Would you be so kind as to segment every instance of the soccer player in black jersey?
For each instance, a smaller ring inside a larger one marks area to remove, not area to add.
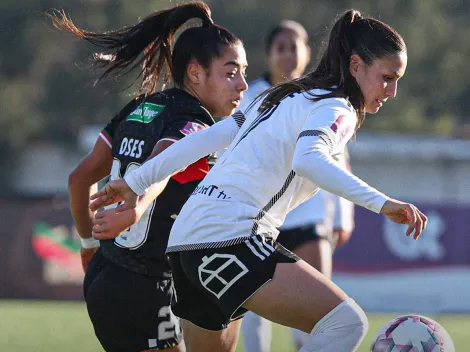
[[[172,274],[165,255],[169,233],[174,219],[198,182],[209,170],[210,157],[205,157],[169,179],[163,193],[154,201],[151,188],[139,221],[118,237],[98,242],[92,238],[92,213],[87,209],[91,186],[108,175],[113,179],[120,178],[186,135],[208,127],[214,123],[213,116],[230,116],[237,107],[247,86],[244,75],[247,64],[242,41],[226,29],[213,23],[209,8],[201,1],[154,13],[134,25],[103,33],[85,31],[77,28],[64,12],[55,12],[49,16],[58,28],[72,33],[103,49],[104,53],[95,55],[98,64],[105,69],[103,76],[123,73],[130,69],[140,70],[142,80],[139,95],[125,106],[103,129],[93,149],[69,176],[69,190],[71,211],[83,244],[81,251],[85,271],[84,291],[88,312],[100,343],[106,351],[146,351],[160,349],[183,351],[181,327],[170,307],[173,297]],[[179,36],[172,50],[172,42],[176,32],[190,19],[199,19],[202,25],[184,30]],[[171,78],[176,88],[158,91],[159,83],[166,85]]]
[[[406,234],[417,240],[426,226],[427,218],[416,206],[386,196],[338,165],[334,159],[364,121],[366,113],[376,114],[388,99],[396,96],[399,79],[405,74],[407,63],[406,43],[392,27],[376,19],[362,16],[358,11],[348,10],[339,17],[332,27],[326,47],[316,68],[299,79],[286,82],[271,88],[250,107],[243,107],[232,116],[233,120],[246,119],[234,137],[225,141],[229,146],[180,211],[171,231],[167,249],[178,299],[171,309],[184,321],[185,342],[189,351],[234,351],[238,339],[240,318],[249,310],[272,321],[301,330],[310,335],[300,351],[356,352],[368,329],[367,316],[357,303],[330,280],[277,243],[278,227],[282,225],[288,212],[307,200],[321,188],[345,198],[374,212],[383,214],[395,223],[408,224]],[[233,137],[234,123],[228,118],[207,129],[191,135],[175,143],[149,162],[121,179],[110,182],[92,198],[91,210],[125,199],[120,209],[133,208],[148,189],[200,157],[197,151],[218,151],[221,132]],[[94,236],[109,222],[94,218]]]

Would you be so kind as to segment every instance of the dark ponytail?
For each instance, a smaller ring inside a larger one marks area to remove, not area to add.
[[[97,66],[105,70],[100,78],[112,75],[125,75],[139,66],[142,77],[141,89],[144,89],[146,94],[150,94],[157,90],[159,84],[165,86],[178,68],[174,66],[174,59],[171,49],[172,42],[177,31],[188,21],[192,19],[200,19],[203,27],[197,27],[198,30],[203,30],[211,32],[228,32],[229,42],[242,42],[229,32],[213,23],[209,7],[204,2],[194,2],[154,13],[134,25],[107,32],[92,32],[83,30],[76,27],[63,11],[57,11],[47,14],[57,28],[67,31],[105,50],[105,53],[98,53],[94,56]],[[197,48],[192,45],[191,49],[196,52]],[[197,28],[189,28],[183,34],[189,31]],[[220,49],[215,54],[220,55]]]
[[[366,64],[371,65],[375,59],[379,59],[391,54],[406,52],[406,47],[402,37],[392,28],[381,21],[368,17],[363,17],[357,10],[348,10],[337,19],[330,32],[328,41],[315,70],[298,79],[281,84],[268,90],[260,110],[265,110],[278,103],[287,96],[296,92],[305,92],[315,88],[328,90],[332,93],[312,96],[313,101],[334,97],[348,98],[356,110],[358,117],[358,122],[356,129],[360,127],[365,117],[364,100],[362,93],[354,77],[349,74],[350,56],[356,53]]]

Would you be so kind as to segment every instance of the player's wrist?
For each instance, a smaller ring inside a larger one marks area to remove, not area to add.
[[[100,241],[93,238],[94,237],[91,237],[87,238],[81,238],[81,247],[85,249],[89,249],[96,248],[100,246]]]
[[[143,187],[140,178],[136,175],[139,175],[135,171],[134,169],[134,171],[124,176],[123,180],[127,186],[128,190],[132,191],[135,195],[140,196],[144,195],[147,193],[147,189],[144,185]]]

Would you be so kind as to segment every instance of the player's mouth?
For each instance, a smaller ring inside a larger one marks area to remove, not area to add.
[[[239,108],[240,103],[240,99],[236,99],[238,100],[232,100],[231,102],[233,106],[237,108],[238,106]]]
[[[383,107],[382,106],[385,102],[385,100],[377,99],[375,100],[376,102],[379,106],[379,107]]]

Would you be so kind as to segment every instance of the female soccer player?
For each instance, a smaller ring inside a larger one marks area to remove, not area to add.
[[[375,212],[385,214],[391,221],[409,225],[406,234],[418,239],[427,222],[426,216],[414,205],[389,198],[336,164],[332,157],[341,151],[363,121],[366,113],[377,113],[386,100],[396,96],[398,80],[405,74],[407,59],[406,46],[401,36],[391,27],[376,19],[362,16],[357,11],[349,10],[339,17],[331,31],[327,47],[316,69],[301,78],[270,88],[263,98],[233,114],[235,120],[244,122],[225,153],[195,190],[180,212],[171,230],[167,251],[174,277],[177,299],[172,307],[175,314],[185,320],[184,329],[185,341],[189,351],[213,350],[233,351],[237,342],[241,317],[249,310],[275,322],[310,333],[310,337],[300,351],[355,351],[367,331],[368,323],[365,313],[352,299],[329,279],[277,243],[278,228],[289,211],[311,197],[320,187]],[[126,204],[118,210],[136,206],[137,198],[153,183],[162,181],[195,157],[183,156],[197,139],[200,149],[217,150],[233,136],[236,125],[225,120],[178,142],[121,180],[113,181],[93,197],[92,209],[123,199]],[[94,232],[97,237],[106,232],[106,222],[99,218],[95,220]],[[172,160],[179,155],[181,160]]]
[[[138,215],[141,220],[116,239],[101,241],[100,248],[95,254],[97,243],[91,238],[92,226],[88,205],[91,185],[110,174],[112,180],[122,177],[151,157],[159,153],[177,140],[214,123],[212,116],[230,116],[238,106],[247,85],[245,80],[246,56],[241,40],[224,28],[213,23],[209,8],[203,3],[197,2],[154,13],[133,25],[109,32],[97,33],[80,30],[62,11],[50,16],[57,27],[72,33],[110,52],[96,56],[99,64],[106,68],[105,75],[122,73],[136,68],[143,77],[140,95],[127,104],[103,129],[91,153],[85,157],[71,174],[69,180],[70,203],[74,219],[83,243],[84,267],[88,266],[84,283],[84,292],[88,311],[98,339],[106,351],[144,351],[166,349],[173,351],[183,351],[181,325],[169,307],[174,299],[171,271],[165,254],[169,233],[175,217],[197,184],[209,170],[208,160],[205,156],[182,172],[175,175],[169,180],[164,192]],[[190,19],[199,19],[203,25],[184,30],[171,48],[173,38],[182,25]],[[159,82],[166,84],[171,77],[177,88],[158,91]]]
[[[350,236],[353,226],[353,203],[324,191],[319,191],[315,196],[292,211],[288,214],[279,235],[277,241],[286,248],[290,250],[329,278],[331,278],[333,253],[338,239],[342,241]],[[268,65],[268,72],[263,76],[249,83],[249,87],[244,96],[244,101],[250,102],[267,89],[277,84],[290,80],[299,78],[304,72],[310,60],[311,50],[308,43],[309,39],[307,32],[300,23],[290,20],[283,20],[268,33],[265,47]],[[272,325],[270,321],[264,319],[252,312],[248,312],[243,319],[242,328],[244,339],[245,350],[252,352],[270,352]],[[293,330],[293,337],[297,346],[301,346],[308,335],[297,330]],[[341,153],[339,162],[346,167],[347,163],[347,153]]]

